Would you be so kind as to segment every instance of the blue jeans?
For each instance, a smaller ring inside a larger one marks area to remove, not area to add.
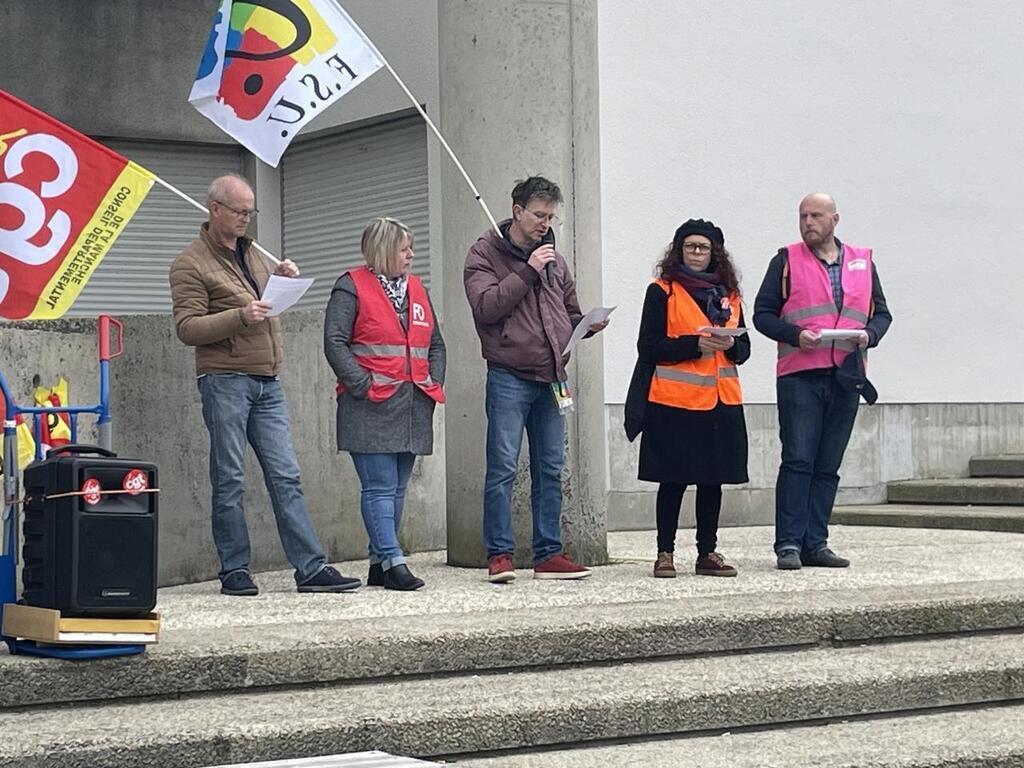
[[[839,482],[838,471],[852,431],[858,408],[858,396],[839,387],[833,374],[799,373],[781,377],[776,381],[782,457],[776,488],[776,554],[785,551],[815,552],[827,547],[829,522]]]
[[[560,522],[562,502],[561,473],[564,463],[564,416],[559,413],[550,384],[523,379],[505,371],[493,369],[487,372],[486,397],[487,426],[483,534],[488,556],[513,553],[515,543],[512,524],[511,499],[524,427],[528,437],[530,460],[534,563],[539,562],[561,551]]]
[[[275,379],[237,374],[207,374],[198,379],[204,420],[210,436],[209,468],[212,491],[213,536],[221,562],[221,578],[234,571],[249,568],[251,549],[243,508],[246,440],[251,444],[262,469],[284,551],[295,570],[296,583],[303,583],[317,574],[326,565],[326,559],[308,513],[300,480],[300,469],[291,440],[288,412],[281,383]]]
[[[369,539],[369,559],[371,564],[380,564],[384,570],[406,562],[398,538],[407,486],[414,465],[415,455],[407,452],[399,453],[351,453],[352,459],[361,483],[360,507],[364,523]]]

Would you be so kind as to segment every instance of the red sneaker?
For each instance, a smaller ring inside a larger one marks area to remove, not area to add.
[[[509,554],[500,554],[494,556],[489,559],[488,572],[489,581],[493,583],[505,583],[513,580],[517,577],[513,568],[512,559]]]
[[[591,570],[576,563],[563,553],[559,553],[544,560],[534,565],[534,579],[558,579],[565,580],[586,578],[592,574]]]

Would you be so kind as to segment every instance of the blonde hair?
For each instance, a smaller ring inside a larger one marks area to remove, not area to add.
[[[361,241],[361,250],[366,263],[377,273],[387,275],[391,273],[403,245],[404,238],[408,235],[411,245],[414,238],[412,231],[405,225],[396,219],[388,217],[377,217],[364,230]]]

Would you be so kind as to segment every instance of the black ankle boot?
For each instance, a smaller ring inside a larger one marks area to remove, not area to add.
[[[385,584],[384,572],[380,563],[373,563],[375,564],[370,564],[367,579],[367,586],[384,586]]]
[[[393,566],[384,572],[384,585],[385,589],[404,591],[410,591],[418,589],[425,585],[424,581],[414,576],[409,570],[405,564],[399,564]]]

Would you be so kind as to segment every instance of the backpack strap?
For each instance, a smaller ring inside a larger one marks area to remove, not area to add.
[[[788,298],[790,286],[790,267],[788,259],[788,254],[784,248],[779,250],[779,255],[783,255],[783,267],[781,277],[781,295],[784,303]]]

